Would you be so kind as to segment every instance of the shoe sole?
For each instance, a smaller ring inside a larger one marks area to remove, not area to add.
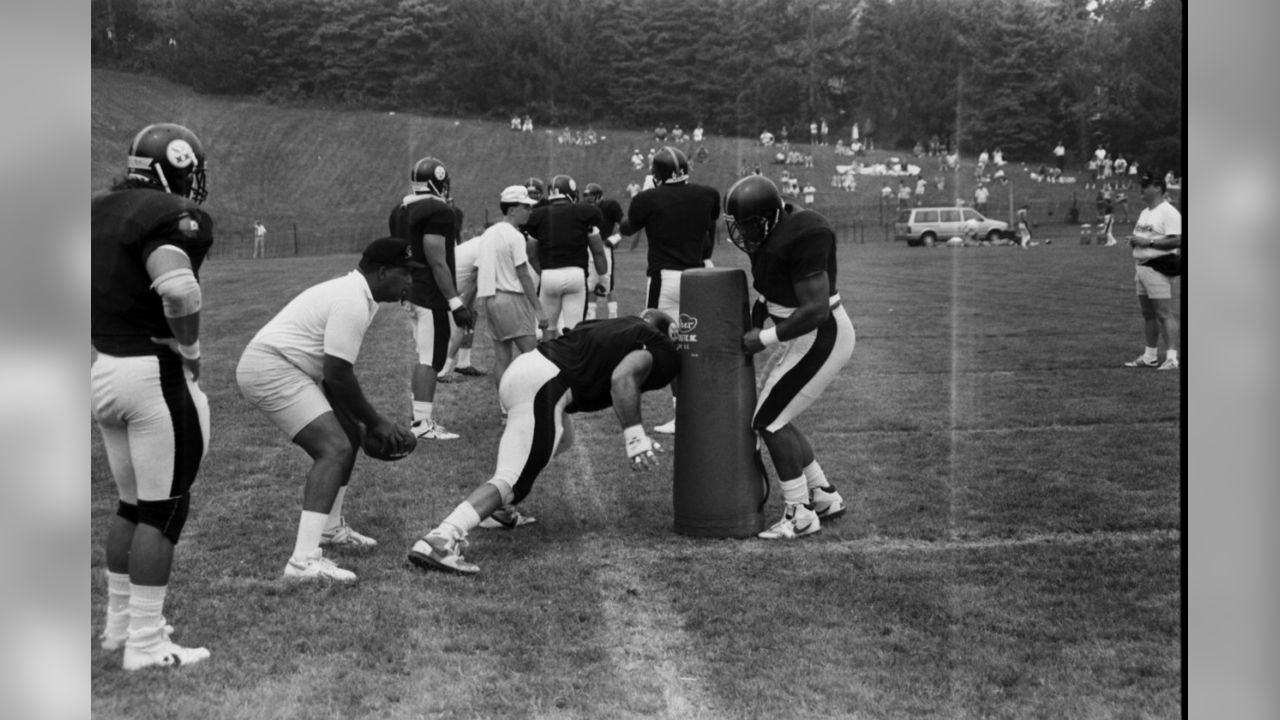
[[[437,560],[433,556],[410,550],[408,554],[408,560],[414,565],[423,570],[439,571],[451,574],[468,575],[477,573],[479,569],[470,570],[462,569],[445,564]]]
[[[847,511],[847,507],[841,507],[838,509],[827,513],[817,512],[817,515],[820,521],[825,521],[837,519],[845,515]]]
[[[797,531],[794,536],[790,537],[782,536],[781,535],[777,536],[767,537],[761,534],[757,534],[757,538],[768,540],[793,540],[820,533],[822,529],[820,525],[816,528],[810,529],[811,526],[807,526],[803,531]]]

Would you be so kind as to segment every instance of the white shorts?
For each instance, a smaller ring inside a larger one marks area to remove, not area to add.
[[[591,257],[588,261],[587,289],[590,294],[600,281],[600,276],[595,267],[594,257]],[[612,291],[614,275],[614,266],[613,249],[606,244],[605,250],[606,264],[606,275],[609,279],[609,285],[610,291]]]
[[[768,360],[752,423],[754,429],[775,432],[788,424],[814,403],[851,357],[856,338],[854,329],[844,307],[840,305],[832,309],[830,317],[817,329],[799,337],[781,343]]]
[[[432,366],[437,372],[442,369],[447,358],[449,343],[454,326],[451,312],[447,310],[427,308],[410,303],[408,306],[411,319],[411,328],[418,357],[418,364]]]
[[[580,267],[563,267],[542,270],[540,277],[539,300],[553,326],[558,315],[562,327],[567,330],[576,326],[585,316],[587,291],[586,274]]]
[[[236,379],[242,396],[261,411],[292,440],[300,431],[317,418],[333,409],[320,383],[277,354],[251,345],[243,353],[236,370]]]
[[[1147,297],[1153,300],[1164,299],[1172,299],[1172,278],[1150,267],[1142,265],[1135,265],[1135,284],[1137,295]]]

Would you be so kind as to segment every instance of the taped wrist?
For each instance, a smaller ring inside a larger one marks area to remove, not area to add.
[[[629,460],[645,453],[651,452],[652,448],[652,442],[647,436],[642,425],[637,424],[625,428],[623,432],[626,450]]]
[[[455,311],[464,307],[464,304],[460,297],[455,296],[448,300],[448,304],[451,311]]]
[[[759,338],[760,342],[766,347],[770,347],[776,345],[780,342],[776,326],[774,326],[761,331]]]
[[[187,316],[199,311],[202,305],[202,295],[200,286],[191,268],[180,268],[165,273],[156,278],[151,286],[161,297],[166,317],[174,318]]]

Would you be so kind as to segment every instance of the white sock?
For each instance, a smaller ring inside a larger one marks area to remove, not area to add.
[[[478,526],[481,521],[479,514],[469,502],[464,501],[455,508],[442,522],[442,526],[446,525],[455,530],[457,535],[465,535]]]
[[[1176,350],[1170,349],[1166,351],[1166,360],[1177,361],[1178,357],[1178,351]]]
[[[325,530],[331,530],[335,529],[341,524],[343,505],[347,489],[347,486],[341,486],[338,490],[332,509],[327,516],[327,520]]]
[[[471,348],[460,348],[457,354],[458,358],[456,366],[459,367],[471,367]]]
[[[303,510],[301,514],[293,555],[294,559],[301,560],[317,549],[326,524],[328,520],[328,514]]]
[[[414,400],[413,405],[414,421],[423,420],[430,422],[433,417],[433,402],[427,402]]]
[[[131,587],[128,573],[117,573],[107,570],[105,574],[107,582],[108,594],[108,612],[116,613],[128,610],[131,596]]]
[[[1158,356],[1158,349],[1155,347],[1146,347],[1144,353],[1143,358],[1149,361],[1153,361],[1157,360]]]
[[[780,482],[784,502],[789,505],[797,504],[802,505],[808,504],[809,498],[808,488],[805,478],[802,474],[801,476],[793,479]]]
[[[607,304],[608,313],[608,317],[612,319],[618,317],[618,303],[615,301],[609,301]]]
[[[592,303],[587,306],[585,316],[585,320],[593,320],[597,319],[597,308],[595,303]]]
[[[809,489],[820,488],[827,488],[830,484],[824,472],[816,459],[802,469]]]
[[[164,626],[163,607],[167,591],[167,586],[147,586],[130,584],[130,634],[133,635]]]

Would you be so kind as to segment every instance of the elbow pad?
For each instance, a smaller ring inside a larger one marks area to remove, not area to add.
[[[191,268],[180,268],[163,274],[153,282],[152,287],[162,298],[165,316],[172,318],[183,317],[198,312],[202,305],[202,295],[200,286]]]

